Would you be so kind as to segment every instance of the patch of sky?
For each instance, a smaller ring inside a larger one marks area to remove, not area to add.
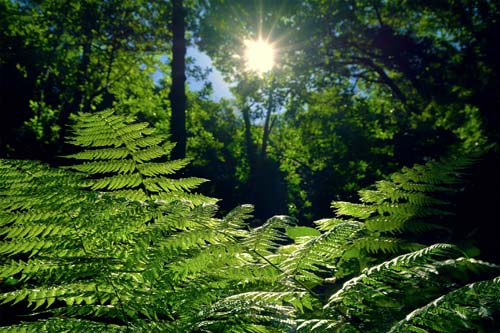
[[[187,48],[187,57],[193,59],[193,65],[198,66],[202,69],[211,69],[206,79],[212,84],[213,90],[211,97],[212,100],[219,101],[221,98],[230,99],[234,98],[229,89],[230,85],[226,82],[224,80],[221,73],[214,67],[209,56],[199,50],[198,48],[192,46]],[[202,90],[204,86],[204,82],[193,76],[188,74],[187,79],[189,86],[192,91],[198,91]],[[160,81],[163,78],[164,74],[161,70],[157,70],[153,75],[153,79],[157,85]],[[160,60],[165,63],[168,63],[168,56],[161,56]]]

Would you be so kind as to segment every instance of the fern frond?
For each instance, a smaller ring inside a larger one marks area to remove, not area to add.
[[[105,298],[106,291],[106,287],[100,286],[96,289],[97,285],[94,283],[74,283],[72,284],[60,285],[55,287],[26,289],[21,289],[1,294],[1,304],[10,303],[15,304],[24,300],[28,301],[28,306],[34,305],[34,310],[43,305],[49,306],[57,300],[62,301],[69,305],[86,303],[91,304],[95,302],[96,298],[96,290],[98,290],[101,296]],[[114,295],[113,290],[107,290],[108,295]]]
[[[454,157],[445,158],[440,161],[433,160],[423,165],[416,165],[412,168],[403,168],[401,172],[393,174],[391,178],[394,182],[402,184],[409,183],[425,183],[433,185],[453,185],[458,183],[462,171],[472,164],[475,158],[471,156],[461,156],[458,158]]]
[[[180,200],[190,200],[190,196],[182,197],[183,193],[194,189],[207,180],[196,178],[172,179],[164,177],[174,174],[183,168],[189,163],[188,159],[169,161],[161,161],[167,158],[174,146],[159,135],[145,123],[135,123],[135,118],[128,116],[118,115],[110,110],[89,114],[79,114],[73,127],[73,135],[69,142],[77,146],[87,148],[82,152],[67,156],[74,159],[87,161],[69,168],[88,174],[88,179],[83,185],[93,190],[106,191],[112,191],[115,195],[124,196],[130,199],[143,201],[147,198],[159,199],[158,194],[165,192],[170,193],[175,192],[174,198],[167,201]],[[195,196],[193,204],[197,205],[201,203],[212,203],[216,200],[200,196]],[[165,200],[166,195],[162,195],[161,200]]]
[[[85,151],[71,157],[86,161],[71,168],[77,172],[50,168],[39,163],[22,161],[0,161],[0,222],[1,281],[10,281],[10,288],[0,290],[0,300],[7,304],[15,303],[25,307],[28,314],[43,309],[44,316],[53,317],[54,321],[39,320],[10,327],[16,329],[64,326],[78,326],[79,320],[91,327],[104,327],[106,322],[113,322],[117,331],[150,331],[153,327],[174,332],[190,321],[186,316],[195,314],[219,298],[226,297],[230,291],[243,292],[247,288],[269,284],[279,280],[276,269],[250,254],[242,244],[250,235],[244,222],[251,210],[248,206],[235,211],[224,219],[214,218],[217,208],[212,205],[217,200],[190,192],[206,180],[197,178],[171,179],[167,177],[184,167],[188,161],[163,161],[173,147],[144,124],[133,124],[134,119],[107,112],[78,116],[72,143],[85,147]],[[254,277],[242,283],[240,277],[248,273]],[[272,241],[276,239],[263,232],[257,232]],[[110,193],[92,191],[92,188]]]
[[[202,194],[196,193],[189,193],[182,191],[173,191],[171,192],[160,192],[151,196],[151,198],[155,200],[160,202],[169,203],[177,201],[181,201],[188,202],[193,206],[204,205],[204,204],[208,205],[212,205],[216,204],[219,200],[214,198],[208,197]]]
[[[302,332],[306,333],[311,332],[321,332],[356,333],[361,332],[348,323],[344,323],[340,320],[330,319],[308,319],[306,320],[298,320],[297,332]]]
[[[464,169],[470,165],[474,159],[465,155],[459,158],[450,158],[439,161],[431,161],[423,165],[416,165],[412,168],[406,167],[390,176],[388,180],[378,181],[373,188],[359,191],[359,194],[362,204],[339,202],[333,202],[332,206],[338,216],[346,216],[356,218],[365,222],[369,232],[393,233],[393,234],[405,231],[420,232],[443,227],[433,221],[437,217],[450,216],[447,197],[454,192]],[[418,223],[424,224],[419,228]]]
[[[26,333],[31,332],[35,333],[40,332],[104,332],[117,333],[130,331],[127,327],[114,324],[104,323],[81,319],[65,318],[66,319],[52,318],[54,319],[43,320],[31,322],[27,322],[17,325],[5,327],[0,327],[0,333]]]
[[[376,211],[374,207],[368,205],[345,202],[337,201],[339,202],[332,202],[331,206],[335,211],[338,216],[348,216],[361,219],[365,219],[367,218]]]
[[[95,174],[118,173],[122,174],[125,173],[129,173],[135,170],[135,162],[128,160],[114,160],[110,161],[103,161],[87,163],[82,164],[74,166],[73,169],[84,173],[91,174]]]
[[[423,247],[422,245],[409,243],[406,241],[399,238],[389,237],[366,236],[358,238],[353,241],[353,247],[359,250],[363,250],[369,253],[376,253],[380,252],[384,253],[397,254],[402,252],[402,250],[411,251],[417,250]]]
[[[326,219],[321,219],[313,222],[317,225],[318,230],[322,231],[326,231],[330,230],[337,225],[342,223],[349,222],[356,222],[356,221],[337,218],[324,218]]]
[[[206,179],[192,177],[188,178],[180,179],[171,179],[163,177],[159,177],[155,178],[148,178],[143,181],[144,186],[148,191],[155,192],[160,192],[164,191],[166,192],[185,191],[189,191],[196,188],[203,183],[207,181]]]
[[[467,285],[443,295],[422,307],[416,309],[410,313],[402,320],[393,325],[389,332],[468,332],[472,330],[477,331],[483,328],[485,323],[492,321],[492,314],[500,312],[500,276],[490,280],[477,282]]]
[[[225,299],[218,302],[213,306],[200,314],[200,318],[195,327],[196,329],[217,332],[232,332],[233,330],[237,332],[252,332],[250,329],[261,326],[266,328],[267,332],[281,332],[290,330],[294,328],[295,322],[285,319],[293,316],[294,308],[290,306],[282,306],[271,303],[245,299],[235,298],[237,299]]]
[[[332,265],[335,259],[341,257],[348,245],[361,229],[361,223],[347,222],[337,225],[320,236],[314,238],[304,243],[297,245],[296,249],[279,265],[286,276],[291,276],[301,281],[309,281],[314,284],[320,283],[323,279],[318,276],[318,273],[323,271],[330,265]]]
[[[144,139],[153,137],[147,137],[142,139],[138,142],[136,142],[141,149],[131,153],[134,161],[141,162],[146,162],[155,160],[163,156],[170,154],[175,145],[174,143],[166,142],[159,141],[161,137],[158,138],[158,143],[155,141],[145,142]],[[176,161],[183,161],[187,164],[188,160],[184,159]]]
[[[433,261],[449,257],[455,257],[463,254],[460,249],[454,245],[448,244],[435,244],[413,252],[401,255],[374,267],[370,268],[366,271],[366,274],[370,274],[374,272],[378,272],[387,269],[401,269],[405,267],[411,267],[424,264]]]
[[[248,250],[256,252],[261,255],[265,256],[274,253],[278,247],[280,242],[287,239],[285,231],[286,227],[297,224],[294,219],[287,216],[276,216],[270,219],[269,219],[261,226],[252,230],[243,243]]]
[[[48,213],[55,208],[65,207],[67,205],[78,202],[78,196],[75,196],[75,190],[78,189],[78,182],[82,179],[81,175],[66,172],[64,170],[52,169],[40,163],[36,162],[13,160],[0,160],[0,207],[2,211],[7,213],[4,217],[8,216],[10,212],[14,213],[21,212],[32,209],[38,209],[39,212],[44,211]],[[50,209],[46,208],[50,205]]]
[[[183,160],[178,160],[167,162],[158,163],[150,162],[137,165],[137,169],[139,173],[145,176],[150,177],[158,176],[163,175],[171,175],[182,169],[189,163],[189,159],[181,159]]]
[[[238,300],[251,301],[261,303],[281,305],[292,305],[301,312],[303,312],[305,308],[311,310],[313,309],[313,305],[316,301],[309,292],[297,291],[254,291],[233,295],[228,297],[223,301],[233,301]]]
[[[121,160],[127,157],[131,153],[126,147],[115,147],[111,148],[104,148],[97,150],[91,149],[93,150],[85,150],[74,154],[66,155],[67,159],[68,158],[79,160]]]
[[[240,229],[245,228],[248,220],[254,216],[252,214],[254,210],[253,205],[242,205],[238,206],[225,215],[224,220],[224,228],[236,229]]]
[[[376,330],[388,329],[407,313],[433,299],[442,293],[463,285],[472,278],[499,271],[499,266],[468,258],[447,259],[460,256],[461,252],[458,248],[447,244],[436,244],[429,247],[410,253],[402,255],[368,269],[364,270],[362,274],[346,282],[341,289],[331,296],[324,309],[330,311],[328,317],[337,319],[339,325],[349,323]],[[377,316],[381,319],[375,323],[371,321]]]

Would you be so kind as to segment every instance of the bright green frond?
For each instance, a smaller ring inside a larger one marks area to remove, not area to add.
[[[375,212],[375,207],[366,205],[347,202],[342,202],[333,202],[332,205],[337,215],[342,216],[348,216],[356,218],[365,219]]]
[[[24,333],[53,332],[102,332],[117,333],[131,331],[125,326],[121,326],[114,324],[102,323],[89,320],[67,318],[63,319],[54,318],[54,319],[36,321],[34,322],[28,322],[18,325],[6,327],[0,327],[0,333]]]
[[[286,216],[276,216],[266,221],[262,226],[261,226],[252,230],[249,234],[247,239],[243,243],[249,251],[254,251],[263,256],[274,253],[279,245],[279,242],[287,239],[285,231],[286,227],[293,225],[296,223],[294,219]]]
[[[197,178],[171,179],[164,177],[175,174],[189,163],[188,159],[169,161],[165,160],[175,145],[167,142],[163,136],[157,134],[145,123],[136,123],[133,117],[118,115],[108,110],[91,114],[80,114],[74,118],[73,135],[70,141],[74,145],[87,148],[83,152],[74,154],[67,157],[86,162],[69,167],[87,175],[89,180],[81,184],[93,190],[104,191],[111,191],[122,197],[126,196],[130,199],[144,201],[148,198],[152,198],[163,192],[176,192],[171,200],[191,200],[195,205],[209,201],[189,196],[183,198],[182,193],[192,191],[206,180]]]
[[[373,331],[386,331],[396,322],[401,320],[408,313],[446,292],[450,291],[465,284],[472,279],[499,271],[499,267],[494,265],[470,258],[454,258],[462,254],[458,248],[447,244],[437,244],[426,248],[400,256],[368,269],[364,270],[362,274],[346,282],[341,289],[332,295],[324,308],[332,319],[336,320],[339,325],[348,324],[366,327],[372,327]],[[373,322],[373,318],[379,317],[379,321]]]
[[[459,332],[482,331],[487,324],[492,322],[492,316],[496,313],[500,312],[500,276],[490,280],[482,281],[466,285],[458,289],[452,291],[411,312],[402,320],[393,325],[389,332]]]
[[[139,164],[137,168],[140,174],[150,177],[162,175],[169,175],[174,174],[178,171],[185,167],[189,162],[189,160],[185,159],[183,160],[178,160],[160,163],[152,163],[154,162],[149,163]]]
[[[310,281],[316,283],[323,281],[318,275],[318,273],[325,270],[328,266],[333,264],[336,259],[342,256],[348,245],[356,236],[357,232],[361,230],[361,224],[352,222],[347,222],[337,225],[320,236],[315,237],[304,243],[297,245],[297,247],[286,259],[280,266],[286,275],[295,277],[300,280]]]

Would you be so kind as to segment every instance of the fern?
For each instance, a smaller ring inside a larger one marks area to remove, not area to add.
[[[111,333],[126,332],[128,328],[117,325],[106,323],[99,323],[94,321],[88,320],[65,318],[64,319],[54,318],[55,319],[41,320],[33,322],[25,322],[19,325],[8,327],[0,327],[1,332],[9,333],[30,332],[109,332]]]
[[[285,232],[286,227],[296,224],[292,218],[284,216],[275,216],[259,227],[253,230],[252,231],[244,244],[249,250],[259,253],[261,255],[268,255],[274,253],[278,247],[278,242],[284,242],[287,238]]]
[[[296,248],[281,265],[286,277],[293,276],[302,281],[308,281],[313,285],[323,282],[322,279],[318,274],[324,271],[335,262],[335,260],[341,257],[350,241],[356,237],[356,233],[362,228],[359,223],[343,223],[336,226],[327,232],[319,236],[313,238],[303,244],[299,244]]]
[[[461,255],[461,251],[452,245],[444,244],[438,244],[400,256],[365,270],[362,274],[348,281],[335,293],[330,297],[324,308],[324,318],[300,321],[299,330],[306,332],[311,330],[339,332],[349,331],[356,332],[366,331],[371,332],[386,332],[409,312],[411,314],[391,329],[395,332],[403,332],[412,331],[411,321],[413,317],[428,310],[429,305],[419,310],[413,310],[429,301],[433,304],[440,303],[443,297],[452,303],[455,308],[457,322],[448,324],[441,324],[452,318],[443,318],[434,326],[445,325],[452,327],[457,327],[477,318],[478,311],[481,311],[481,303],[476,303],[475,308],[470,308],[471,302],[462,302],[448,295],[457,295],[464,292],[463,286],[469,279],[482,276],[486,273],[493,274],[499,271],[498,266],[477,260],[460,257],[453,259],[448,258]],[[493,311],[498,308],[498,298],[492,303],[492,295],[498,295],[498,286],[488,285],[489,289],[482,296],[486,297],[483,304],[487,306],[488,311]],[[446,296],[439,296],[445,291],[452,291]],[[441,330],[447,332],[456,330]],[[469,311],[470,317],[465,316]],[[464,315],[459,319],[460,314]]]
[[[351,240],[340,245],[341,252],[332,270],[336,278],[344,277],[359,271],[391,256],[420,249],[424,246],[415,242],[411,234],[433,231],[446,230],[445,226],[436,222],[442,220],[443,216],[452,216],[449,201],[455,191],[463,169],[471,163],[472,159],[467,157],[456,159],[447,159],[440,162],[430,162],[423,166],[416,166],[412,168],[405,168],[401,171],[390,176],[388,180],[377,182],[372,189],[366,189],[359,192],[361,203],[333,202],[332,206],[337,214],[336,218],[324,219],[316,222],[318,228],[327,234],[331,230],[350,223],[358,223],[360,227],[357,233]]]
[[[270,249],[266,257],[281,272],[277,280],[269,280],[270,284],[261,284],[258,291],[242,292],[224,298],[207,311],[203,327],[223,331],[224,325],[235,325],[239,327],[260,323],[279,331],[294,330],[306,332],[386,332],[405,315],[445,293],[455,290],[470,282],[498,272],[498,267],[475,259],[463,257],[463,252],[455,246],[447,244],[436,244],[428,247],[414,242],[413,237],[405,238],[408,234],[443,229],[436,221],[443,216],[452,216],[449,201],[459,182],[461,170],[470,163],[470,159],[462,158],[451,164],[431,162],[426,165],[404,170],[377,184],[374,189],[360,191],[361,203],[334,203],[338,217],[320,220],[316,222],[321,235],[306,231],[307,236],[294,238],[294,243]],[[494,310],[492,304],[488,302],[489,312]],[[339,285],[343,279],[348,279],[343,285]],[[276,311],[266,312],[266,307]],[[285,301],[292,296],[293,302]],[[275,322],[270,319],[269,315],[274,316]]]
[[[176,179],[166,178],[186,165],[187,161],[156,161],[167,156],[173,146],[154,134],[146,124],[134,124],[132,119],[107,111],[90,115],[80,114],[74,127],[75,136],[69,141],[87,149],[70,157],[86,161],[71,167],[77,173],[59,169],[53,169],[35,162],[2,160],[0,164],[0,204],[3,213],[0,217],[1,281],[10,281],[0,291],[0,303],[26,305],[30,320],[10,327],[1,327],[2,331],[78,330],[83,331],[147,331],[158,330],[175,332],[194,325],[193,319],[197,313],[220,297],[229,295],[233,290],[244,291],[251,283],[241,284],[241,276],[246,273],[254,274],[256,283],[261,276],[276,280],[276,274],[261,266],[261,258],[248,253],[245,247],[257,240],[269,239],[257,248],[267,254],[266,246],[275,248],[272,235],[256,239],[262,232],[248,232],[243,221],[249,217],[251,206],[240,207],[223,219],[213,217],[217,210],[212,204],[216,200],[189,192],[204,180],[194,178]],[[235,257],[229,255],[231,247]]]
[[[411,312],[402,320],[394,325],[389,332],[467,332],[472,330],[484,332],[483,328],[488,321],[492,322],[492,317],[495,312],[500,312],[500,276],[490,280],[473,283],[452,291],[434,300],[426,305]]]
[[[85,186],[93,190],[100,190],[113,191],[115,195],[142,201],[149,199],[157,199],[165,201],[190,200],[195,205],[205,203],[215,203],[216,200],[200,195],[186,194],[207,180],[199,178],[171,179],[166,177],[176,173],[190,162],[186,159],[170,161],[163,161],[170,153],[174,146],[159,135],[145,123],[135,123],[135,118],[117,115],[111,110],[90,114],[81,113],[78,117],[78,121],[73,127],[74,136],[69,142],[86,150],[67,157],[85,162],[70,167],[73,169],[85,173],[89,179]]]
[[[452,159],[404,169],[360,193],[361,203],[334,202],[337,217],[316,221],[317,228],[296,227],[293,219],[283,216],[273,217],[257,229],[248,227],[252,206],[239,206],[222,218],[217,216],[216,200],[192,192],[204,179],[175,177],[188,161],[168,161],[168,155],[173,146],[143,123],[135,123],[134,118],[107,112],[78,115],[70,141],[84,150],[69,157],[80,161],[69,168],[57,169],[32,161],[0,160],[0,300],[4,309],[13,304],[24,311],[16,324],[0,327],[1,332],[77,331],[136,332],[269,332],[300,331],[356,332],[457,331],[483,328],[499,311],[499,266],[464,256],[461,249],[449,244],[422,245],[414,241],[413,233],[439,230],[442,216],[453,217],[450,200],[460,181],[460,174],[470,162],[469,158]]]
[[[340,216],[350,216],[365,221],[367,227],[371,232],[394,233],[405,231],[421,231],[441,227],[435,222],[430,223],[425,221],[435,221],[437,217],[445,216],[451,213],[448,207],[450,193],[456,192],[456,186],[460,181],[460,177],[464,169],[473,162],[473,158],[463,156],[459,158],[448,158],[439,162],[431,161],[424,165],[417,165],[412,168],[403,168],[401,172],[393,173],[388,180],[380,181],[375,184],[374,189],[364,190],[359,192],[362,204],[356,204],[344,202],[333,202],[332,206]],[[423,223],[427,223],[423,228],[419,225]]]
[[[313,310],[299,304],[297,309],[307,309],[303,316],[299,315],[294,327],[299,331],[340,332],[385,332],[406,314],[433,299],[475,280],[498,272],[497,266],[470,258],[464,258],[462,251],[453,245],[438,244],[427,247],[414,242],[410,234],[445,229],[439,222],[443,216],[452,216],[450,201],[459,184],[462,170],[471,163],[471,159],[464,157],[407,168],[376,184],[374,189],[360,191],[361,203],[337,202],[333,204],[338,217],[319,220],[316,224],[323,234],[316,236],[309,236],[296,239],[294,244],[282,247],[283,258],[279,261],[283,282],[297,292],[308,290],[315,300]],[[254,295],[263,303],[271,297],[263,291]],[[316,306],[329,293],[333,294],[322,309]],[[351,278],[340,287],[336,284],[346,278]],[[494,311],[494,306],[489,302],[489,312]]]

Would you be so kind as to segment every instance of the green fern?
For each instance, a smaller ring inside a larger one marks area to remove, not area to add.
[[[424,165],[417,165],[412,168],[403,168],[401,172],[393,173],[388,180],[380,181],[375,184],[374,189],[364,190],[359,192],[362,204],[356,204],[345,202],[335,202],[331,204],[339,216],[350,216],[365,221],[365,225],[371,232],[394,233],[405,231],[423,231],[429,229],[443,227],[435,223],[436,217],[442,217],[450,214],[449,203],[450,194],[456,191],[456,186],[460,181],[460,177],[464,169],[470,165],[474,159],[466,156],[458,158],[450,158],[439,161],[431,161]]]
[[[83,332],[287,332],[407,332],[481,330],[499,311],[499,267],[464,255],[462,250],[451,244],[422,245],[415,242],[412,234],[438,230],[442,216],[453,217],[450,200],[459,183],[461,171],[471,162],[469,158],[451,159],[406,169],[360,192],[361,203],[334,202],[337,217],[316,221],[317,229],[296,227],[293,219],[283,216],[273,217],[257,229],[247,227],[253,208],[247,205],[238,207],[223,217],[217,217],[216,200],[192,192],[204,179],[175,177],[188,161],[167,161],[172,146],[144,123],[135,123],[134,119],[106,111],[93,114],[82,114],[77,117],[71,142],[85,150],[70,157],[84,162],[65,169],[56,169],[31,161],[0,160],[0,301],[4,309],[13,304],[25,310],[15,325],[0,327],[0,332],[78,331]]]
[[[462,157],[405,169],[376,184],[374,189],[360,191],[361,203],[337,202],[333,204],[338,217],[319,220],[315,222],[322,233],[318,236],[298,237],[293,244],[284,246],[277,250],[282,255],[275,261],[281,271],[282,283],[289,286],[282,294],[289,292],[306,292],[314,298],[312,310],[298,302],[296,310],[307,309],[296,317],[294,329],[306,332],[385,332],[406,314],[436,297],[478,279],[498,272],[497,266],[470,258],[464,258],[461,250],[453,245],[439,244],[428,247],[414,242],[412,233],[424,232],[445,229],[439,222],[443,216],[453,216],[450,201],[459,185],[462,171],[471,163],[472,158]],[[280,298],[273,294],[273,298],[263,290],[250,298],[262,304]],[[318,306],[327,294],[333,294],[325,303],[324,309]],[[345,278],[350,278],[342,287],[336,284]]]
[[[465,295],[471,287],[462,287],[470,280],[497,273],[500,267],[474,259],[461,257],[452,258],[461,255],[461,251],[454,246],[446,244],[437,244],[426,248],[400,256],[365,270],[362,274],[346,282],[341,289],[332,295],[324,307],[323,318],[301,321],[297,330],[307,332],[311,331],[352,332],[386,332],[391,329],[395,332],[406,332],[410,331],[421,332],[416,326],[420,325],[434,329],[440,326],[444,327],[465,328],[479,318],[487,318],[491,311],[498,311],[498,298],[493,299],[500,291],[497,280],[484,282],[485,290],[475,289],[478,293],[470,292],[469,299],[460,299],[458,295]],[[444,315],[437,307],[443,302],[448,302],[442,308],[451,307],[455,317],[443,317],[432,325],[435,316]],[[482,302],[472,303],[470,299],[475,298],[484,298]],[[458,330],[437,330],[444,333]],[[433,312],[429,308],[436,308]],[[440,295],[450,292],[444,296]]]
[[[0,228],[1,280],[10,284],[0,284],[0,301],[4,304],[20,304],[26,307],[25,321],[13,326],[1,327],[0,331],[109,331],[144,332],[157,331],[186,332],[205,325],[219,303],[229,297],[262,289],[277,288],[283,291],[287,288],[281,282],[281,273],[275,263],[279,242],[285,240],[285,229],[295,222],[285,217],[275,217],[261,227],[249,231],[245,221],[251,216],[252,206],[238,207],[223,218],[216,218],[215,200],[189,192],[204,180],[194,178],[174,179],[168,177],[186,165],[187,161],[162,161],[173,147],[143,124],[134,124],[132,119],[107,111],[90,115],[82,114],[77,117],[71,142],[87,149],[70,157],[86,161],[66,169],[53,169],[35,162],[23,161],[0,161],[0,204],[3,209]],[[265,310],[243,315],[249,321],[230,318],[215,321],[210,325],[215,330],[262,330],[264,323],[276,320],[274,315],[284,309],[292,311],[297,302],[293,297],[279,297],[288,305],[270,304]]]
[[[494,313],[500,313],[500,276],[490,280],[472,283],[450,292],[434,300],[426,305],[411,312],[402,320],[394,325],[389,332],[468,332],[472,330],[479,332],[486,332],[485,326],[488,322],[492,323]]]
[[[108,111],[89,115],[80,115],[74,128],[75,137],[70,141],[87,149],[70,157],[88,161],[72,167],[77,173],[47,167],[36,162],[4,160],[0,162],[0,222],[1,281],[9,281],[9,285],[1,283],[0,300],[3,304],[23,304],[32,321],[9,327],[1,327],[2,331],[78,330],[83,331],[149,331],[157,329],[175,331],[192,321],[187,314],[199,311],[221,293],[227,295],[229,288],[225,288],[238,274],[226,278],[222,272],[236,262],[243,268],[243,260],[234,261],[228,256],[209,257],[217,249],[235,247],[235,253],[243,252],[237,244],[249,233],[241,228],[250,211],[249,207],[242,208],[242,213],[233,213],[225,219],[215,218],[215,200],[188,192],[204,180],[194,178],[172,179],[166,177],[186,165],[187,161],[155,161],[167,155],[172,146],[156,135],[144,124],[132,124],[133,120]],[[184,273],[180,274],[178,264],[189,262]],[[49,316],[49,320],[36,319]]]
[[[313,238],[302,244],[298,244],[294,250],[280,265],[286,277],[292,276],[301,281],[306,281],[312,286],[319,284],[324,280],[318,274],[328,269],[331,270],[334,264],[343,254],[352,240],[356,238],[362,226],[358,223],[349,222],[339,224],[321,235]]]
[[[214,204],[216,200],[197,194],[187,194],[207,180],[199,178],[172,179],[167,177],[176,173],[188,164],[188,159],[165,161],[175,145],[168,142],[145,123],[136,123],[134,118],[115,114],[112,110],[92,114],[80,113],[73,129],[74,136],[68,141],[72,144],[84,148],[84,151],[68,156],[70,158],[85,162],[71,167],[71,169],[85,173],[89,179],[84,185],[92,190],[111,191],[116,195],[142,201],[149,199],[156,199],[168,202],[179,200],[189,200],[196,205],[206,203]]]

